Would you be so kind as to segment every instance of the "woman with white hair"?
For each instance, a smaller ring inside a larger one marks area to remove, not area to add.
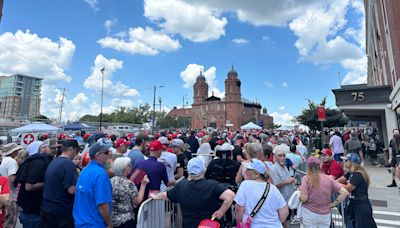
[[[201,159],[205,167],[209,166],[207,165],[211,162],[213,155],[214,157],[214,152],[213,152],[209,143],[202,143],[198,149],[196,154],[199,159]]]
[[[131,171],[131,159],[127,157],[118,157],[113,163],[112,169],[114,170],[115,176],[111,178],[112,190],[112,222],[113,226],[121,228],[126,227],[136,227],[135,217],[134,210],[134,205],[139,205],[143,200],[146,185],[150,182],[146,175],[141,182],[141,185],[139,193],[136,187],[127,177]]]

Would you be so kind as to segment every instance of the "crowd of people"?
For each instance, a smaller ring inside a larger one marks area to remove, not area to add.
[[[283,227],[288,223],[300,223],[304,227],[329,227],[331,223],[331,208],[336,207],[344,200],[349,202],[344,215],[349,227],[376,227],[368,197],[369,177],[363,166],[364,156],[356,131],[349,132],[347,139],[338,132],[333,132],[326,146],[316,154],[312,148],[310,136],[302,132],[258,130],[237,131],[223,130],[209,131],[205,130],[185,132],[178,131],[161,131],[151,135],[145,132],[130,134],[119,138],[102,133],[82,134],[83,143],[69,137],[47,138],[32,142],[26,149],[14,143],[9,143],[0,147],[2,160],[0,166],[0,205],[2,209],[0,216],[0,227],[14,228],[18,218],[23,227],[136,227],[139,206],[145,199],[166,200],[180,204],[184,228],[197,227],[203,219],[214,219],[224,227]],[[302,204],[298,210],[288,208],[288,202],[297,190]],[[392,154],[398,154],[397,130],[394,135]],[[307,172],[300,182],[296,181],[297,171],[306,168]],[[163,190],[173,185],[167,192]]]

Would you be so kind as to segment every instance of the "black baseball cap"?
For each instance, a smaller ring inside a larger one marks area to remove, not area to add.
[[[70,140],[63,140],[59,141],[59,145],[60,144],[64,147],[71,147],[75,148],[79,150],[80,149],[79,145],[77,141],[72,139],[68,139]]]

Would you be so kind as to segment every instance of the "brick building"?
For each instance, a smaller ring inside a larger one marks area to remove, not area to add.
[[[385,144],[387,146],[392,134],[392,129],[399,128],[400,112],[400,84],[398,80],[400,76],[400,0],[364,0],[366,20],[366,52],[368,59],[368,70],[367,83],[365,84],[343,86],[339,89],[334,89],[333,91],[336,97],[336,105],[354,122],[366,122],[378,129],[378,133]]]
[[[250,121],[254,121],[266,128],[273,126],[273,118],[267,114],[266,108],[263,109],[263,113],[261,113],[261,105],[255,102],[252,102],[246,99],[241,96],[241,82],[236,71],[232,68],[228,73],[225,82],[225,97],[222,99],[213,95],[208,97],[209,89],[206,80],[202,73],[197,77],[193,87],[193,103],[191,108],[183,108],[179,109],[175,108],[167,114],[171,116],[178,116],[188,118],[191,120],[191,127],[195,129],[200,129],[206,127],[211,127],[223,129],[226,128],[237,129],[242,125]]]

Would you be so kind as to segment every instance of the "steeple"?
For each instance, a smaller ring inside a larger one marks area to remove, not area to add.
[[[204,103],[208,96],[208,85],[206,81],[206,79],[203,75],[203,71],[201,70],[200,69],[200,74],[198,75],[194,84],[193,87],[194,94],[193,95],[194,99],[193,104],[195,105]]]
[[[238,77],[238,74],[234,69],[233,63],[231,66],[231,70],[229,71],[227,75],[227,79],[225,81],[225,97],[226,101],[239,102],[241,102],[241,83]]]

